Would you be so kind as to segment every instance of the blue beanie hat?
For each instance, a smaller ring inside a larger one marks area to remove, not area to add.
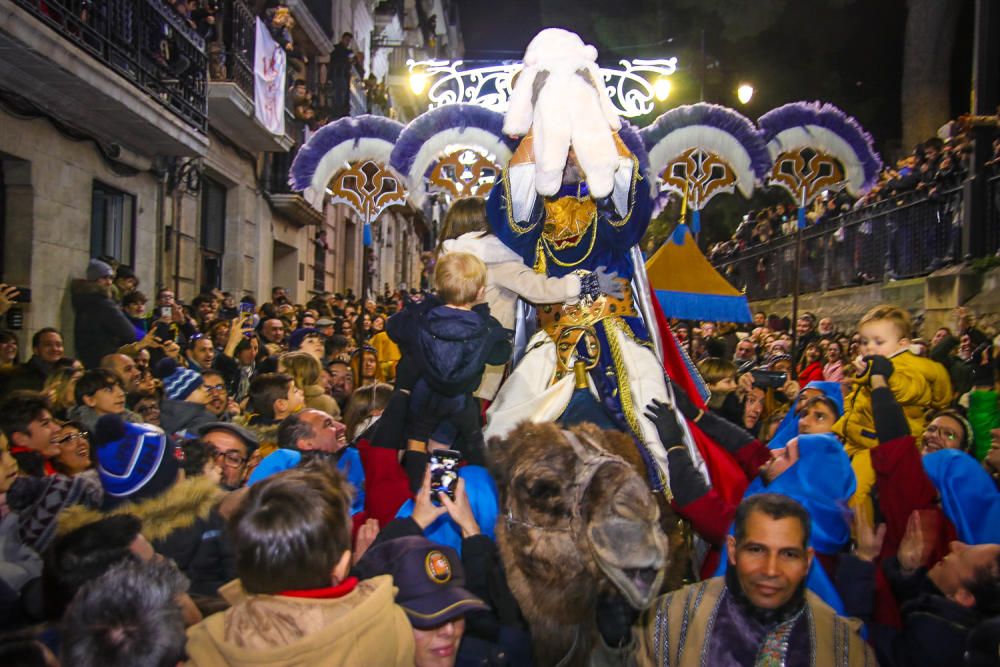
[[[155,426],[124,422],[118,415],[105,415],[98,419],[95,429],[94,442],[97,452],[97,471],[105,493],[104,508],[111,508],[125,501],[134,501],[157,496],[168,489],[176,482],[178,475],[178,463],[163,431]]]
[[[170,358],[165,358],[158,363],[156,368],[157,374],[162,380],[164,384],[165,399],[183,401],[199,387],[203,384],[203,379],[200,373],[181,366],[174,360]]]
[[[298,350],[301,346],[306,337],[313,336],[322,336],[318,329],[306,327],[297,329],[289,336],[289,350]]]

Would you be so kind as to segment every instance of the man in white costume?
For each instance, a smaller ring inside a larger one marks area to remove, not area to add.
[[[516,79],[503,132],[524,137],[489,198],[488,210],[492,231],[530,267],[551,277],[605,268],[641,288],[626,288],[622,299],[606,294],[572,303],[538,308],[540,330],[529,340],[525,355],[504,384],[487,414],[486,436],[503,436],[522,421],[557,421],[563,415],[575,390],[574,364],[586,363],[589,387],[609,420],[633,437],[649,469],[652,488],[669,493],[666,452],[654,425],[643,413],[653,399],[672,404],[672,393],[647,326],[652,327],[649,287],[635,275],[644,276],[641,255],[634,249],[646,230],[651,214],[650,186],[640,168],[641,140],[627,146],[621,124],[596,65],[596,50],[573,33],[560,29],[545,29],[532,40],[525,53],[524,68]],[[708,480],[705,464],[685,424],[685,444],[698,471]]]

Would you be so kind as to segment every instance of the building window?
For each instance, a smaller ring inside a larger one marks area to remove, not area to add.
[[[95,181],[93,185],[92,202],[91,245],[90,251],[92,257],[106,256],[113,258],[122,264],[133,266],[136,222],[135,217],[136,201],[134,196],[101,183]]]
[[[222,278],[222,266],[225,238],[226,204],[227,189],[224,185],[205,176],[202,181],[201,222],[201,254],[202,258],[201,287],[203,292],[221,288]]]
[[[325,230],[320,230],[314,240],[313,273],[313,290],[319,292],[325,291],[326,283],[326,266],[327,242]]]

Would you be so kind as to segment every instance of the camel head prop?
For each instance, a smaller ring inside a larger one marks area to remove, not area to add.
[[[630,437],[584,423],[567,431],[552,423],[522,423],[504,439],[492,438],[489,447],[492,471],[499,487],[502,514],[497,523],[497,541],[510,586],[536,639],[535,651],[538,664],[552,664],[572,655],[583,660],[596,640],[596,610],[599,595],[619,595],[636,609],[646,608],[660,591],[668,558],[668,540],[661,527],[660,507],[636,466],[641,465]]]

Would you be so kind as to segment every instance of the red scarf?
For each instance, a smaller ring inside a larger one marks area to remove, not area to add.
[[[359,581],[356,577],[349,577],[337,585],[323,588],[302,590],[291,590],[278,593],[278,595],[287,597],[311,599],[333,599],[345,596],[354,590]]]
[[[11,455],[33,453],[38,453],[37,451],[27,447],[11,445],[9,449]],[[57,474],[57,472],[52,465],[49,459],[47,457],[44,461],[44,471],[46,476],[49,476]]]

